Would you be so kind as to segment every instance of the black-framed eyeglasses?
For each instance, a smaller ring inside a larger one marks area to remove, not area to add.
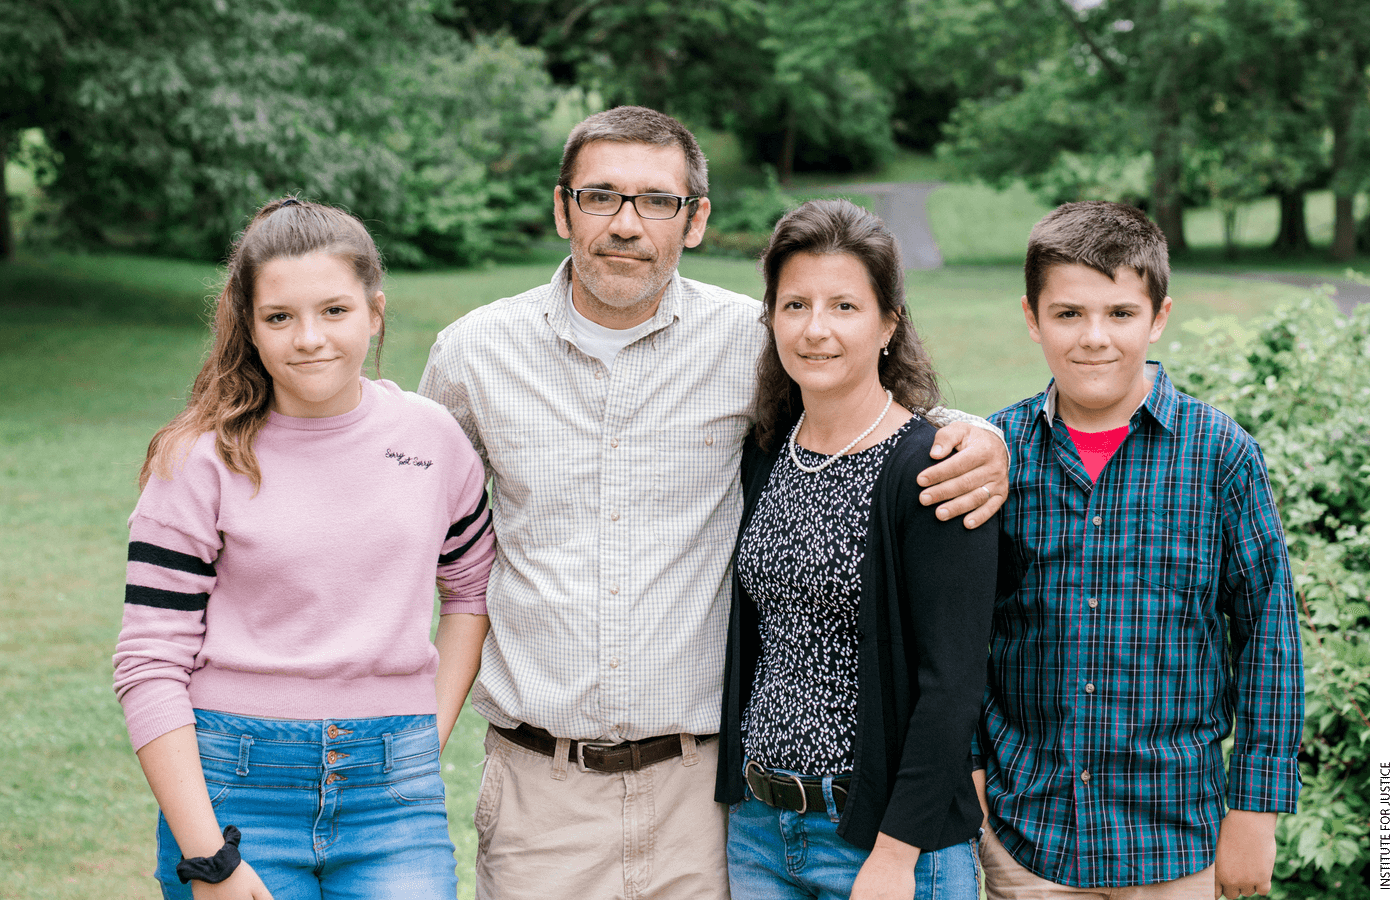
[[[563,192],[572,197],[584,213],[597,216],[612,216],[620,211],[624,202],[631,201],[638,215],[643,218],[661,220],[674,218],[685,206],[699,200],[700,196],[679,196],[667,193],[648,193],[629,195],[609,190],[588,188],[578,189],[562,188]]]

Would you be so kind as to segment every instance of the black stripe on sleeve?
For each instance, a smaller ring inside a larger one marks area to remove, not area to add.
[[[216,574],[213,564],[208,563],[196,556],[172,550],[142,541],[130,541],[127,561],[151,564],[169,569],[210,577]]]
[[[450,527],[447,533],[447,539],[459,536],[465,532],[471,525],[482,513],[487,506],[488,500],[486,492],[483,490],[479,504],[473,511]]]
[[[486,521],[480,531],[462,545],[446,554],[440,555],[438,559],[438,566],[449,564],[457,560],[467,552],[481,537],[486,531],[491,518],[488,510]]]
[[[199,611],[206,608],[209,597],[208,593],[182,593],[137,585],[127,584],[125,602],[129,604],[183,611]]]

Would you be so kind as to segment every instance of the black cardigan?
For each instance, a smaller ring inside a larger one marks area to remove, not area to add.
[[[931,463],[928,453],[936,430],[921,418],[892,449],[874,485],[866,550],[860,569],[858,690],[853,781],[837,832],[852,845],[869,850],[880,832],[925,850],[938,850],[976,837],[983,818],[972,781],[970,747],[983,693],[995,584],[999,524],[996,518],[971,531],[959,519],[943,522],[919,502],[916,475]],[[734,572],[715,800],[735,804],[744,796],[741,721],[751,693],[759,652],[758,611]],[[746,527],[784,443],[776,453],[763,453],[750,438],[743,453],[742,474],[745,502],[741,531]]]

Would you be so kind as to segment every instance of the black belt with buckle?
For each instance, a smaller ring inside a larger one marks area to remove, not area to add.
[[[586,770],[607,773],[635,771],[653,764],[680,756],[683,751],[680,735],[671,734],[637,741],[627,741],[615,744],[570,740],[568,761],[578,763],[582,755],[581,767]],[[553,756],[557,739],[545,730],[523,723],[516,728],[509,730],[491,726],[504,738],[518,745],[547,756]],[[715,735],[694,736],[697,744],[702,743]]]
[[[744,772],[745,780],[750,790],[756,798],[774,807],[803,813],[810,810],[825,811],[827,806],[823,788],[823,777],[806,777],[771,771],[751,760],[746,762]],[[841,776],[832,781],[832,795],[837,813],[842,813],[849,791],[851,776]]]

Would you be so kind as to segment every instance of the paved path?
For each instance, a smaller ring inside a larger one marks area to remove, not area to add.
[[[914,183],[867,183],[838,185],[826,189],[834,192],[865,195],[871,198],[875,207],[872,211],[883,219],[899,241],[904,263],[906,269],[935,269],[943,266],[943,257],[930,230],[927,209],[927,199],[932,192],[945,184],[941,182],[918,182]]]
[[[943,258],[929,226],[927,203],[929,194],[943,186],[944,182],[918,182],[896,183],[881,182],[835,185],[826,189],[832,192],[858,194],[870,197],[875,207],[873,211],[886,222],[900,243],[906,269],[935,269],[943,266]],[[1305,287],[1327,283],[1335,285],[1337,305],[1348,316],[1358,303],[1370,301],[1370,286],[1305,274],[1270,272],[1244,273],[1231,272],[1222,274],[1249,280],[1271,281]]]
[[[1348,317],[1359,303],[1370,303],[1370,285],[1349,282],[1341,279],[1330,279],[1322,276],[1299,273],[1266,272],[1246,273],[1210,273],[1223,274],[1247,280],[1268,281],[1304,287],[1310,287],[1326,284],[1334,285],[1336,292],[1334,299],[1340,311]]]

